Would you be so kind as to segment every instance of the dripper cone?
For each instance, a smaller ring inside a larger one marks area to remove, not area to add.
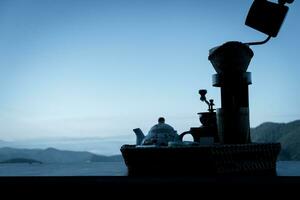
[[[234,42],[228,42],[220,46],[215,47],[211,49],[210,49],[208,58],[212,64],[214,68],[218,74],[229,73],[246,72],[251,60],[253,56],[254,55],[252,50],[247,45],[240,42],[232,41]]]

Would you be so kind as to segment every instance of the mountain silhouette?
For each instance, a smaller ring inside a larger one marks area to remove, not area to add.
[[[108,162],[121,161],[121,155],[119,156],[106,156],[94,154],[89,152],[85,152],[60,150],[54,148],[40,149],[22,149],[6,147],[2,147],[4,148],[0,148],[0,162],[6,162],[9,160],[19,159],[28,160],[36,160],[43,163],[72,163],[95,162]]]
[[[282,146],[282,148],[281,152],[279,156],[279,160],[300,160],[300,120],[296,120],[288,123],[282,123],[266,122],[256,127],[251,129],[251,137],[253,142],[280,142]]]

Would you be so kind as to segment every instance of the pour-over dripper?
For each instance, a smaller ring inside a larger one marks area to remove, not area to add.
[[[247,45],[240,42],[232,41],[233,42],[228,42],[220,46],[215,47],[209,50],[209,56],[208,58],[212,64],[215,70],[218,74],[229,73],[235,73],[240,72],[238,73],[246,72],[251,60],[253,56],[254,55],[252,50]]]

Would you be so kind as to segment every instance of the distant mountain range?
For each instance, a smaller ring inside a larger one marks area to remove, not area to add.
[[[282,146],[282,150],[279,156],[279,160],[300,160],[300,120],[297,120],[292,122],[286,123],[280,123],[266,122],[251,130],[251,134],[252,142],[280,142]]]
[[[72,163],[95,162],[110,162],[121,161],[122,159],[121,155],[111,156],[107,156],[99,155],[88,152],[71,151],[59,150],[54,148],[40,149],[22,149],[6,147],[2,147],[4,148],[0,148],[0,163],[25,163],[23,162],[32,163]]]
[[[40,140],[38,139],[19,141],[12,142],[0,140],[0,163],[26,162],[30,163],[30,160],[43,163],[64,163],[87,162],[107,162],[120,161],[123,159],[121,155],[113,156],[103,156],[106,155],[113,155],[120,154],[120,147],[124,144],[135,144],[135,138],[134,134],[117,137],[105,138],[57,138]],[[251,134],[252,142],[280,142],[282,145],[282,150],[279,156],[279,160],[300,160],[300,120],[287,123],[279,123],[267,122],[251,129]],[[55,148],[46,148],[50,146]],[[66,150],[57,150],[59,149],[68,149]]]
[[[124,144],[135,144],[135,135],[132,131],[132,134],[109,137],[103,137],[105,138],[97,137],[89,137],[85,138],[85,137],[78,138],[60,137],[46,138],[24,139],[9,141],[0,140],[0,147],[9,147],[21,149],[45,149],[51,147],[57,149],[75,151],[85,151],[93,153],[99,155],[116,155],[121,154],[120,147]]]

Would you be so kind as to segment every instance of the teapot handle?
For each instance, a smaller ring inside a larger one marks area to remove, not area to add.
[[[179,140],[182,141],[183,141],[183,137],[188,134],[191,134],[191,131],[187,131],[182,133],[179,135]]]

